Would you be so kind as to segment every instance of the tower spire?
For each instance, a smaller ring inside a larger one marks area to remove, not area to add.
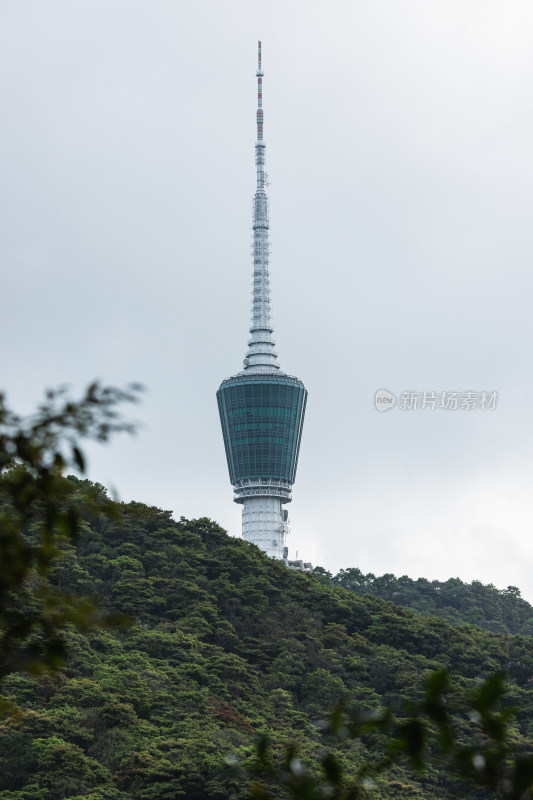
[[[262,140],[263,138],[263,122],[262,99],[262,80],[263,76],[262,67],[261,41],[258,41],[258,67],[257,71],[258,85],[258,98],[257,121],[257,141]]]
[[[263,129],[264,115],[262,103],[263,95],[263,79],[261,41],[258,41],[258,59],[257,76],[258,96],[256,117],[257,121],[257,138],[255,146],[255,155],[257,175],[257,183],[253,206],[253,258],[254,262],[252,316],[250,331],[251,336],[243,366],[245,371],[252,373],[263,372],[275,372],[279,370],[270,313],[269,242],[268,198],[266,193],[267,179],[265,168],[265,151],[266,147],[263,137]]]

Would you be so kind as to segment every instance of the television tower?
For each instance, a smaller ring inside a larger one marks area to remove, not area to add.
[[[268,555],[280,559],[287,557],[285,539],[288,529],[288,514],[282,505],[291,501],[291,491],[295,478],[307,396],[307,391],[300,380],[281,371],[278,363],[270,314],[269,258],[267,178],[265,170],[265,144],[263,130],[261,42],[258,42],[258,84],[257,137],[255,152],[257,183],[253,206],[253,293],[251,335],[241,372],[223,381],[217,393],[217,397],[230,479],[234,489],[234,501],[242,505],[242,533],[245,540],[254,543]]]

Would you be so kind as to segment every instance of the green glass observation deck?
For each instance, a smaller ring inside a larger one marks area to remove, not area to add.
[[[217,393],[217,397],[226,454],[231,483],[253,480],[267,480],[294,483],[307,397],[307,391],[299,379],[283,374],[251,374],[237,375],[223,381]]]

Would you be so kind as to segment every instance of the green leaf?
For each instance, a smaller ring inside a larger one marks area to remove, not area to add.
[[[415,769],[419,770],[424,767],[424,753],[427,737],[425,727],[423,721],[417,718],[413,718],[399,724],[396,731],[396,738],[392,743],[392,749],[401,752],[406,755]]]
[[[329,751],[323,758],[321,763],[326,779],[335,786],[339,786],[342,781],[342,768],[337,758]]]
[[[78,467],[81,473],[85,473],[85,460],[82,452],[77,446],[73,445],[72,450],[73,459],[75,463]]]
[[[505,673],[500,671],[489,677],[481,686],[474,695],[472,702],[472,707],[476,710],[483,714],[491,710],[503,696],[505,685]]]
[[[518,756],[515,761],[512,776],[512,784],[514,792],[518,798],[525,792],[533,788],[533,755],[529,755],[527,756]]]

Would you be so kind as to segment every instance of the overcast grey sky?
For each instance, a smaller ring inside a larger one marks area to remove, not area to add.
[[[533,602],[533,382],[532,378],[533,6],[529,0],[272,0],[268,2],[137,0],[16,0],[0,8],[1,218],[1,385],[16,410],[29,411],[46,387],[68,382],[77,392],[96,376],[109,383],[143,382],[149,390],[135,416],[144,422],[138,437],[91,450],[90,477],[118,490],[121,497],[173,509],[177,517],[211,516],[236,536],[240,534],[240,507],[233,505],[215,399],[219,381],[241,369],[249,328],[257,38],[263,40],[265,132],[270,179],[273,313],[281,367],[305,381],[310,397],[290,515],[290,551],[335,571],[342,567],[442,579],[452,576],[518,587]],[[374,392],[381,387],[393,391],[498,391],[496,411],[393,410],[381,415],[374,409]]]

